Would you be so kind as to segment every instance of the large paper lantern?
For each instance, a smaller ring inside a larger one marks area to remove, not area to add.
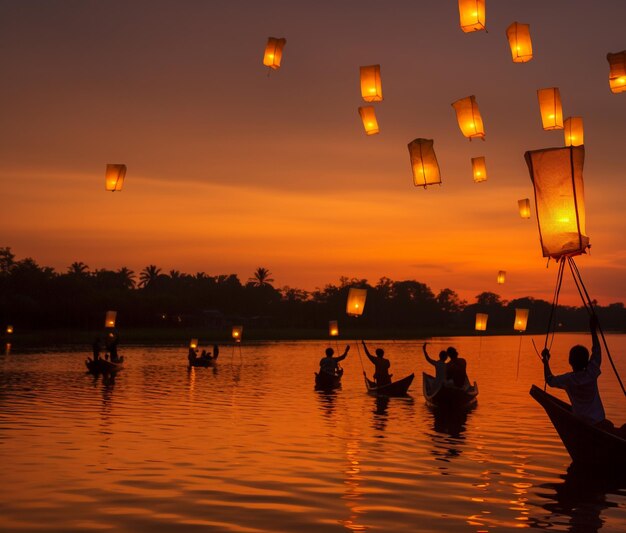
[[[471,158],[473,176],[474,182],[478,183],[487,180],[487,174],[485,157],[481,157]]]
[[[530,201],[527,197],[526,199],[522,199],[518,200],[518,207],[520,216],[525,219],[529,219],[530,217]]]
[[[475,323],[475,330],[478,331],[486,331],[488,318],[488,314],[484,313],[478,313],[476,314]]]
[[[373,106],[364,106],[358,108],[359,112],[365,131],[367,135],[373,135],[379,133],[379,128],[375,113],[375,110]]]
[[[485,135],[483,123],[475,96],[471,96],[455,101],[452,105],[456,112],[458,124],[464,136],[470,139],[476,138],[480,138],[484,140]]]
[[[514,22],[506,29],[506,33],[509,43],[513,62],[520,63],[528,62],[533,58],[532,49],[532,44],[530,35],[529,24]]]
[[[609,75],[609,82],[610,90],[614,93],[620,93],[626,91],[626,50],[620,52],[607,54],[607,59],[609,63],[610,70]]]
[[[233,325],[231,334],[233,339],[237,342],[240,342],[242,338],[243,326],[241,325]]]
[[[515,311],[514,329],[519,332],[523,332],[526,330],[529,311],[528,309],[516,308]]]
[[[276,70],[280,68],[283,50],[286,43],[286,39],[280,38],[269,37],[265,50],[262,64],[274,70]]]
[[[584,140],[583,121],[582,117],[567,117],[564,122],[564,130],[565,146],[580,146],[584,144]]]
[[[414,183],[415,186],[422,186],[425,188],[429,185],[441,183],[441,176],[439,167],[433,146],[434,140],[418,138],[408,144],[409,151]]]
[[[189,347],[195,350],[198,346],[198,339],[196,338],[192,338],[190,342]]]
[[[542,123],[543,130],[550,130],[563,129],[563,118],[561,101],[559,88],[555,87],[540,89],[537,91]]]
[[[116,323],[116,318],[117,312],[115,311],[107,311],[105,317],[105,328],[114,328]]]
[[[486,19],[485,0],[459,0],[458,4],[459,6],[460,25],[463,32],[471,32],[485,30]]]
[[[346,310],[346,313],[351,316],[358,316],[362,315],[364,309],[367,293],[367,289],[355,288],[350,288],[348,294]]]
[[[373,65],[369,66],[360,66],[360,73],[361,95],[365,102],[377,102],[383,100],[380,70],[380,65]]]
[[[500,284],[504,284],[506,279],[506,271],[502,271],[502,270],[498,272],[497,279],[497,283]]]
[[[106,190],[113,192],[122,190],[123,184],[127,169],[125,164],[106,164],[105,186]]]
[[[566,255],[576,255],[584,253],[589,244],[589,239],[585,234],[585,215],[583,178],[584,146],[562,148],[551,148],[526,152],[525,157],[533,184],[535,195],[535,204],[543,256],[557,259]]]
[[[329,321],[329,336],[334,337],[339,336],[338,321],[332,320],[334,321]]]

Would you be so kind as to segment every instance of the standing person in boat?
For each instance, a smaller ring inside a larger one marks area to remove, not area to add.
[[[188,360],[190,364],[192,364],[194,360],[195,361],[198,356],[197,351],[198,350],[192,347],[189,347],[188,356]]]
[[[100,338],[96,337],[92,345],[93,358],[93,362],[99,360],[102,347],[101,345]]]
[[[330,347],[325,350],[325,357],[321,359],[319,364],[320,368],[320,372],[333,376],[340,376],[343,374],[343,370],[338,365],[338,363],[346,358],[350,349],[350,345],[347,345],[343,354],[337,357],[333,357],[335,351]]]
[[[372,356],[363,339],[362,343],[366,355],[375,366],[374,379],[378,387],[390,384],[391,382],[391,374],[389,374],[390,363],[389,360],[384,358],[384,350],[380,348],[375,349],[376,357]]]
[[[464,388],[470,384],[466,373],[467,363],[465,359],[458,356],[457,350],[453,347],[447,347],[446,353],[450,360],[446,366],[446,379],[451,380],[456,387],[460,388]]]
[[[546,347],[542,352],[545,381],[549,386],[565,390],[571,402],[573,413],[595,424],[613,424],[605,420],[605,413],[599,393],[597,380],[601,372],[601,348],[597,333],[597,319],[594,314],[590,320],[590,329],[592,340],[591,358],[587,348],[581,345],[572,346],[569,353],[569,363],[573,371],[556,376],[552,374],[549,363],[550,352]]]
[[[433,384],[433,389],[437,389],[446,382],[447,368],[446,360],[448,357],[448,353],[444,350],[440,351],[439,356],[439,360],[435,360],[428,355],[426,348],[428,342],[423,343],[423,352],[427,362],[435,367],[435,380]]]

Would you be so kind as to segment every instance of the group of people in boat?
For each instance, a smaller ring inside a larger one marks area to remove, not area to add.
[[[437,388],[441,386],[453,386],[459,388],[467,388],[471,386],[467,375],[467,363],[465,359],[459,356],[457,350],[451,346],[444,350],[440,351],[438,360],[431,358],[427,352],[427,342],[425,342],[422,347],[424,355],[428,363],[434,366],[435,370],[435,378],[434,387]]]
[[[118,351],[119,337],[117,333],[112,330],[105,335],[104,350],[104,355],[102,356],[103,347],[100,337],[95,338],[92,345],[92,351],[93,361],[97,361],[103,357],[105,360],[117,363],[121,361]]]
[[[198,348],[189,347],[188,358],[189,364],[192,365],[197,361],[208,362],[215,362],[219,355],[219,345],[215,344],[212,352],[203,349],[199,355],[198,352]]]

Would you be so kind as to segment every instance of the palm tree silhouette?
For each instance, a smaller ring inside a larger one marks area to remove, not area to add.
[[[76,275],[80,277],[88,275],[89,267],[85,263],[81,262],[73,262],[68,268],[68,274]]]
[[[139,277],[140,281],[139,286],[146,288],[151,284],[155,282],[161,273],[161,269],[154,265],[149,265],[142,270]]]
[[[270,277],[272,274],[269,270],[263,267],[258,267],[254,272],[253,277],[249,278],[248,283],[250,283],[257,287],[270,286],[274,279]]]
[[[125,288],[130,289],[134,288],[135,284],[135,273],[131,270],[126,267],[121,267],[117,272],[118,275],[122,284]]]

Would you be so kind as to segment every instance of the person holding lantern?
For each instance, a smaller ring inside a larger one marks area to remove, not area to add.
[[[321,359],[319,364],[320,368],[320,372],[327,374],[331,376],[341,376],[344,370],[339,367],[338,363],[346,358],[350,349],[350,345],[347,345],[343,354],[337,357],[333,357],[335,351],[330,347],[325,350],[325,357]]]
[[[389,360],[384,358],[384,350],[380,348],[375,349],[376,357],[372,356],[363,339],[362,343],[365,353],[368,358],[375,366],[374,379],[378,387],[390,384],[391,382],[391,374],[389,374],[390,362]]]

